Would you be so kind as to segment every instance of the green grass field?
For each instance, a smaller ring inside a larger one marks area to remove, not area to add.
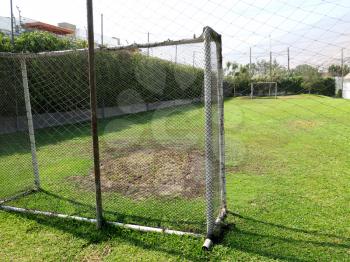
[[[350,102],[340,99],[304,95],[271,99],[259,99],[251,100],[243,98],[230,99],[225,102],[225,109],[228,207],[230,211],[227,220],[228,225],[225,234],[209,254],[201,251],[202,239],[136,232],[112,227],[97,232],[94,225],[59,219],[11,213],[0,211],[0,261],[28,260],[37,261],[78,260],[93,261],[104,260],[109,261],[142,260],[161,261],[182,260],[271,261],[276,260],[299,261],[348,261],[350,257],[350,178],[349,173],[350,139]],[[88,176],[91,165],[89,131],[88,126],[81,125],[79,129],[66,127],[58,130],[59,136],[52,137],[49,129],[37,132],[38,154],[43,186],[48,191],[35,194],[10,203],[14,205],[93,217],[93,194],[84,187],[79,190],[72,188],[68,176]],[[119,195],[105,192],[106,215],[108,219],[158,226],[165,226],[201,232],[205,217],[198,215],[205,208],[200,198],[186,201],[181,198],[166,202],[155,199],[131,200]],[[184,135],[189,131],[201,127],[203,119],[197,116],[201,108],[193,107],[175,114],[168,115],[164,109],[150,125],[151,114],[143,113],[134,118],[119,118],[114,121],[101,123],[102,159],[112,152],[121,150],[121,141],[126,137],[142,137],[142,141],[132,141],[135,146],[152,141],[152,130],[156,129],[166,121],[177,124],[177,128],[167,130],[167,135],[157,137],[159,142],[166,143],[170,136],[177,141],[192,141],[193,148],[202,149],[202,140]],[[13,148],[0,148],[0,180],[6,184],[1,187],[0,198],[21,190],[31,184],[32,178],[28,147],[24,147],[26,139],[18,134],[0,137],[1,146],[12,142]],[[14,181],[13,176],[21,177],[21,182]]]

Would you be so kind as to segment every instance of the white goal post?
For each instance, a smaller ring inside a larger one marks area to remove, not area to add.
[[[277,98],[278,87],[277,82],[252,82],[251,85],[251,91],[250,96],[252,100],[254,97],[255,96],[274,96],[276,100]]]

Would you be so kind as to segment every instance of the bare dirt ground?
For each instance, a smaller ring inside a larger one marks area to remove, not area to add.
[[[204,156],[203,152],[194,149],[168,148],[137,148],[137,147],[118,155],[110,151],[102,153],[101,166],[101,184],[103,192],[115,192],[136,199],[144,199],[152,197],[168,197],[173,198],[177,197],[188,198],[193,198],[203,196],[205,191],[204,166]],[[88,190],[94,190],[94,180],[93,171],[87,176],[75,176],[71,178],[78,188]]]
[[[300,129],[305,130],[314,128],[318,126],[319,126],[320,123],[314,120],[293,120],[295,121],[291,121],[289,124],[290,127],[296,129]]]

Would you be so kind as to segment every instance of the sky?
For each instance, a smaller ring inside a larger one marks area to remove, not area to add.
[[[204,26],[209,25],[223,36],[223,49],[224,59],[244,63],[249,63],[249,48],[252,48],[252,61],[269,58],[269,52],[272,51],[273,57],[281,63],[287,63],[287,48],[290,47],[291,66],[304,63],[320,66],[340,62],[340,50],[344,48],[345,57],[350,57],[350,2],[346,0],[230,0],[163,0],[159,1],[151,0],[147,1],[141,0],[116,1],[110,0],[94,0],[95,35],[98,40],[100,32],[100,14],[104,13],[104,33],[106,41],[112,41],[111,37],[120,38],[122,44],[135,42],[142,43],[147,42],[148,32],[151,42],[172,39],[191,38],[195,34],[200,35]],[[31,0],[13,0],[14,10],[14,16],[19,17],[15,6],[19,6],[23,16],[44,22],[55,24],[59,22],[69,22],[74,24],[84,32],[86,28],[86,0],[61,0],[57,1]],[[0,5],[0,16],[10,16],[9,0],[1,0]]]

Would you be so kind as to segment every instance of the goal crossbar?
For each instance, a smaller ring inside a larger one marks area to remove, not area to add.
[[[277,82],[268,81],[264,82],[260,81],[261,82],[252,82],[251,85],[251,91],[250,96],[252,100],[254,97],[254,92],[255,90],[254,85],[262,85],[264,84],[269,85],[269,92],[268,96],[271,96],[271,86],[274,85],[274,96],[276,100],[277,98],[278,86]]]

